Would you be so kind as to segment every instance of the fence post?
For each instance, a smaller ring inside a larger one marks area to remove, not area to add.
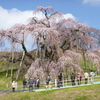
[[[78,79],[75,79],[75,84],[76,86],[77,82],[76,80]]]
[[[17,91],[18,83],[18,82],[16,82],[16,89]]]
[[[89,78],[88,76],[88,84],[89,82],[90,76]]]
[[[67,85],[67,77],[65,81],[66,81],[66,87]]]
[[[55,87],[57,87],[57,79],[55,79]]]
[[[62,83],[63,81],[63,87],[64,85],[64,77],[63,79]]]
[[[7,95],[8,86],[8,82],[6,85],[6,93]]]
[[[8,82],[6,85],[6,89],[8,90]]]

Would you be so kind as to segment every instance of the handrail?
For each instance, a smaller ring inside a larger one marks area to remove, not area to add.
[[[45,81],[43,81],[40,83],[40,89],[46,90],[48,88],[49,89],[50,88],[51,89],[51,88],[54,89],[57,88],[57,79],[54,80],[51,80],[50,84],[48,85],[48,87],[47,86]],[[68,78],[63,78],[61,82],[62,82],[62,85],[63,87],[60,88],[64,88],[69,86],[72,86],[72,82],[71,82],[71,79],[68,79]],[[11,88],[11,85],[10,88],[7,87],[5,90],[0,90],[0,92],[1,93],[0,96],[2,96],[3,94],[6,94],[9,93],[13,91],[11,90],[12,88]],[[16,92],[18,90],[21,92],[23,91],[23,85],[22,84],[17,86]],[[94,77],[94,84],[95,82],[100,82],[100,76],[96,76],[96,77]],[[85,85],[85,78],[82,78],[81,84],[84,84]],[[89,81],[88,81],[88,84],[91,84],[91,81],[89,76]],[[75,79],[75,83],[77,84],[77,79]],[[7,84],[11,84],[11,82],[8,83],[4,83],[5,84],[7,85]],[[3,83],[0,83],[0,84],[3,84]],[[36,90],[39,90],[39,89],[36,89]],[[28,91],[28,88],[27,91]],[[52,87],[50,88],[50,87]],[[18,82],[17,82],[18,83]],[[56,84],[55,83],[56,83]],[[45,88],[44,88],[45,87]]]

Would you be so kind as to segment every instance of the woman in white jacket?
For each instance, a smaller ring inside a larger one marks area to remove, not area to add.
[[[16,82],[14,80],[12,83],[12,91],[15,92],[16,84]]]

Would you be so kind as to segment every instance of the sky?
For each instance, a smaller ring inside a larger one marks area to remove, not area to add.
[[[17,23],[27,24],[27,19],[28,19],[33,16],[33,11],[36,10],[37,7],[40,6],[46,7],[51,6],[53,7],[55,11],[59,11],[59,12],[63,13],[66,19],[69,18],[75,19],[78,22],[86,24],[90,27],[94,27],[95,28],[100,29],[100,0],[0,0],[0,29],[7,29],[11,27]],[[38,17],[42,17],[40,16],[42,15],[38,16]]]

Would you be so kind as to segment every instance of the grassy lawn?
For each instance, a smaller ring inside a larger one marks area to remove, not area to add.
[[[100,100],[100,84],[95,84],[91,85],[81,86],[76,87],[61,89],[52,90],[33,92],[26,92],[14,93],[10,93],[2,97],[1,96],[1,100]]]

